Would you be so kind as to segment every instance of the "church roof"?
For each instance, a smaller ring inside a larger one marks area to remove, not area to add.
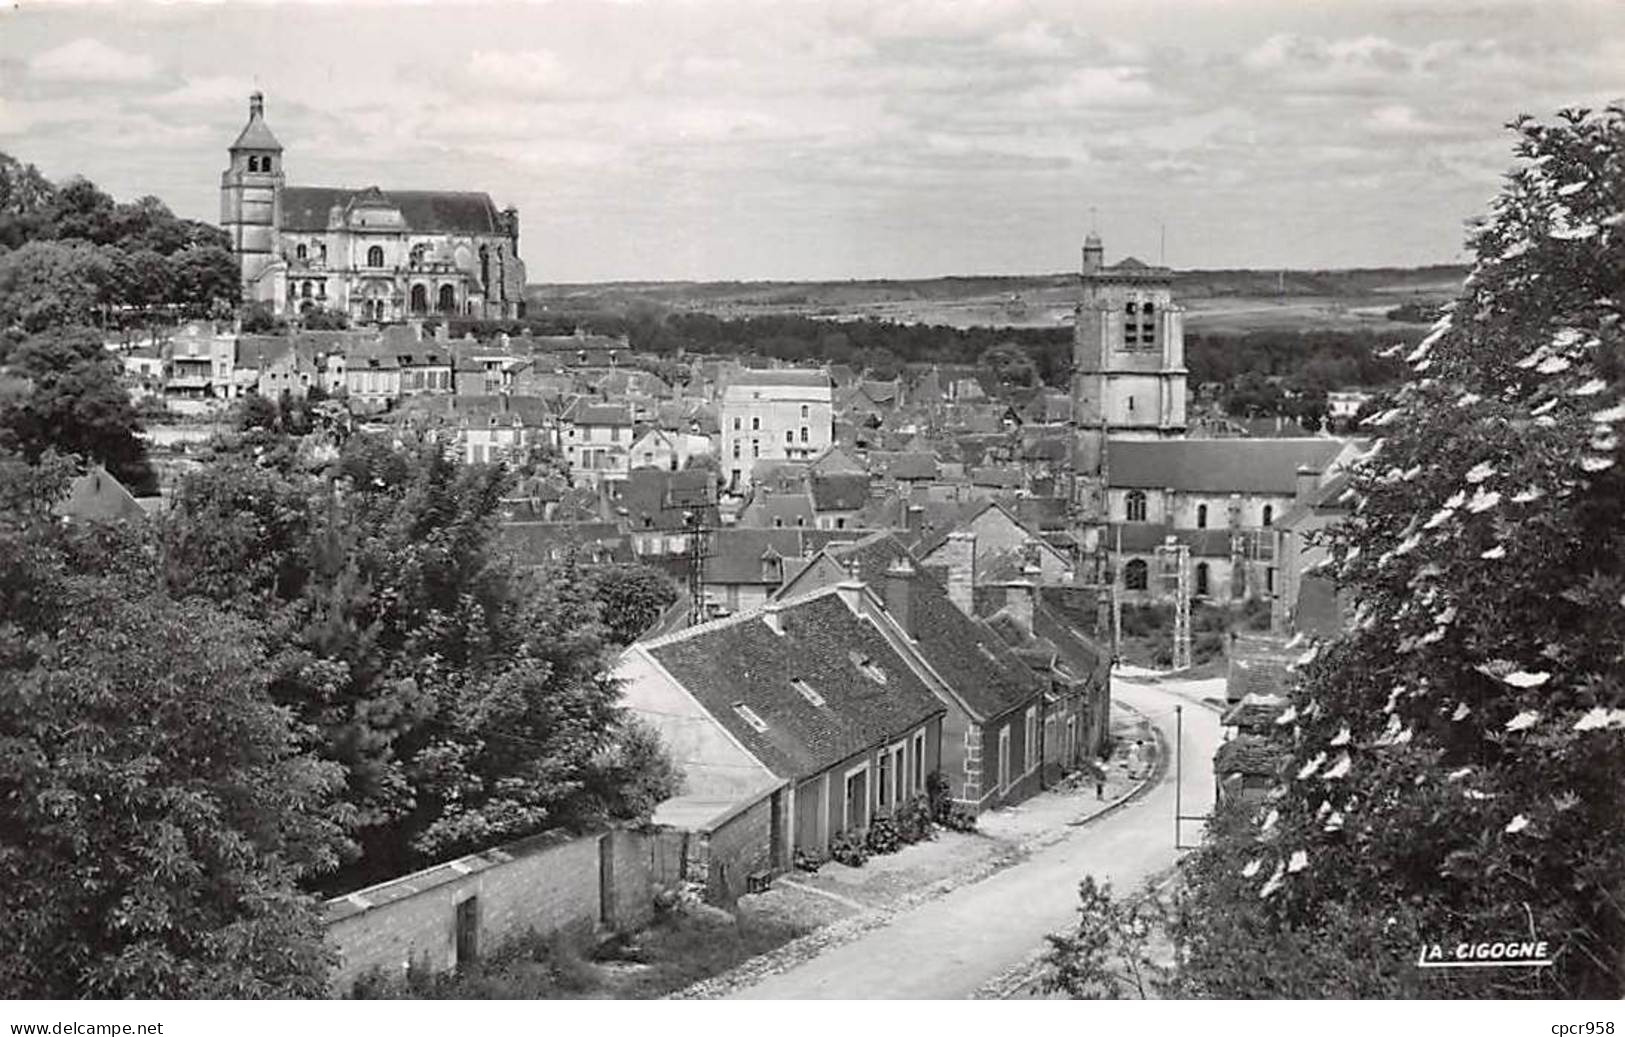
[[[1297,468],[1303,464],[1322,471],[1346,448],[1346,442],[1330,438],[1307,439],[1151,440],[1111,440],[1109,447],[1109,477],[1112,488],[1168,488],[1190,492],[1217,493],[1257,493],[1293,496],[1296,492]]]
[[[282,193],[282,231],[313,232],[327,230],[329,212],[335,205],[347,209],[358,202],[374,205],[386,200],[398,207],[409,229],[424,233],[461,233],[492,234],[498,231],[498,213],[489,195],[484,192],[381,190],[375,187],[362,189],[298,186],[289,186]]]
[[[282,151],[282,147],[265,123],[261,111],[257,109],[251,109],[251,114],[248,122],[231,147],[231,151],[251,149],[256,150]]]

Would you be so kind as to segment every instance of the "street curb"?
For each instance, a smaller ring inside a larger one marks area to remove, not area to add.
[[[980,987],[969,996],[972,1000],[1008,999],[1038,980],[1043,970],[1043,962],[1049,951],[1047,947],[1034,952]],[[1167,775],[1170,756],[1165,738],[1157,727],[1147,724],[1156,742],[1157,755],[1151,773],[1135,788],[1098,813],[1072,825],[1080,827],[1116,812],[1120,808],[1137,799],[1141,798],[1162,781]],[[1166,884],[1168,875],[1177,869],[1177,865],[1157,875],[1151,880],[1159,885]],[[1146,720],[1145,715],[1133,707],[1120,703],[1114,703]]]
[[[1113,702],[1114,706],[1134,715],[1149,728],[1156,745],[1156,758],[1149,774],[1096,813],[1050,832],[1048,840],[1041,837],[1014,847],[959,876],[950,876],[902,898],[898,903],[832,922],[752,959],[746,961],[717,976],[706,978],[663,997],[668,1000],[710,999],[748,988],[770,977],[787,972],[822,953],[851,942],[909,910],[985,880],[1027,859],[1034,852],[1048,848],[1082,827],[1114,813],[1145,794],[1166,776],[1168,754],[1165,739],[1143,712],[1125,703]]]

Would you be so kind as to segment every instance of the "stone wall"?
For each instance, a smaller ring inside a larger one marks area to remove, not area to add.
[[[772,846],[772,804],[774,796],[783,796],[782,790],[760,798],[745,809],[719,823],[707,833],[695,833],[702,844],[695,849],[693,874],[705,876],[707,901],[730,906],[747,891],[747,881],[750,874],[773,869]]]
[[[547,833],[443,864],[328,901],[324,910],[327,938],[341,958],[331,980],[335,995],[348,996],[358,978],[375,969],[399,977],[413,963],[437,973],[457,967],[461,953],[487,954],[528,932],[589,934],[603,927],[626,930],[646,924],[652,915],[655,890],[679,880],[684,868],[685,833],[657,829],[648,831],[617,830],[577,837]],[[472,920],[472,934],[459,948],[458,914]]]

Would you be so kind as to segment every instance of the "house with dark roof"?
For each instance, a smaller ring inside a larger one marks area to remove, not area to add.
[[[560,561],[572,556],[591,562],[631,562],[636,560],[627,537],[615,522],[583,522],[544,521],[540,522],[510,522],[499,525],[496,548],[521,567],[534,567]]]
[[[656,824],[694,816],[691,801],[701,800],[730,822],[728,837],[711,836],[712,886],[723,886],[723,900],[745,891],[753,877],[789,869],[796,851],[822,857],[836,834],[864,832],[874,820],[925,794],[928,775],[939,768],[944,709],[924,669],[890,623],[891,616],[870,589],[851,581],[632,645],[623,652],[615,669],[625,708],[655,729],[684,775],[684,793],[655,810]]]
[[[1172,592],[1172,582],[1153,578],[1159,567],[1158,548],[1170,542],[1187,544],[1191,558],[1191,591],[1196,597],[1221,602],[1272,597],[1280,592],[1274,525],[1298,499],[1298,469],[1305,468],[1330,476],[1346,468],[1361,452],[1357,441],[1320,437],[1303,439],[1111,440],[1108,449],[1108,519],[1106,546],[1125,602],[1165,601]]]
[[[145,520],[147,512],[125,486],[101,465],[93,463],[71,480],[66,496],[53,507],[53,513],[70,520],[105,522]]]
[[[1349,592],[1339,591],[1330,575],[1321,569],[1328,559],[1328,550],[1313,534],[1350,517],[1355,499],[1347,470],[1327,478],[1307,465],[1298,470],[1298,493],[1294,504],[1274,523],[1275,553],[1280,575],[1278,593],[1272,601],[1272,631],[1281,634],[1305,634],[1330,639],[1344,632],[1349,623],[1353,605]]]
[[[815,515],[815,524],[818,528],[843,530],[856,525],[857,516],[870,499],[870,477],[865,473],[837,474],[814,474],[809,477],[808,485]]]
[[[815,509],[812,495],[805,490],[782,492],[771,490],[764,486],[757,486],[737,518],[738,527],[761,529],[815,528]]]
[[[577,484],[595,485],[605,481],[625,480],[631,466],[631,449],[635,440],[635,427],[631,410],[626,404],[597,402],[587,397],[578,397],[568,405],[559,418],[559,443]]]
[[[714,529],[719,521],[713,472],[701,469],[672,471],[656,468],[633,469],[625,481],[606,485],[610,509],[625,530],[635,554],[645,561],[672,556],[687,557],[695,529]]]
[[[849,545],[832,545],[815,554],[801,572],[788,580],[778,596],[787,599],[815,589],[857,580],[874,589],[892,617],[892,624],[935,678],[931,685],[947,709],[943,722],[942,770],[955,799],[973,812],[1020,801],[1042,788],[1047,768],[1064,769],[1093,750],[1080,735],[1086,725],[1074,710],[1077,694],[1059,695],[1049,673],[1039,673],[999,631],[975,613],[970,570],[974,546],[966,539],[954,539],[955,552],[936,565],[922,566],[891,532],[878,532]]]
[[[1075,568],[1072,558],[1048,542],[1041,532],[1027,524],[1001,502],[983,499],[959,510],[949,522],[930,523],[929,507],[920,538],[911,545],[924,565],[938,564],[938,556],[953,550],[948,541],[955,536],[968,537],[973,549],[972,584],[991,579],[1003,579],[1034,566],[1039,584],[1071,583]]]

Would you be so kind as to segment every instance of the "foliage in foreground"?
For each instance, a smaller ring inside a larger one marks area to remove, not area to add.
[[[315,902],[299,890],[299,880],[334,865],[344,844],[340,770],[309,753],[304,729],[266,695],[267,669],[253,626],[201,601],[177,602],[162,592],[140,540],[116,528],[65,526],[48,512],[65,487],[69,466],[48,454],[39,467],[0,455],[0,905],[7,941],[0,953],[0,985],[11,997],[257,998],[324,995],[329,958]]]
[[[1625,408],[1625,110],[1601,113],[1565,112],[1554,125],[1518,121],[1520,167],[1472,238],[1478,262],[1449,313],[1406,359],[1414,375],[1388,408],[1367,422],[1383,437],[1353,473],[1354,513],[1329,535],[1330,573],[1358,602],[1352,631],[1306,652],[1286,720],[1293,755],[1276,791],[1261,807],[1220,810],[1206,846],[1186,860],[1180,909],[1167,924],[1180,954],[1166,993],[1185,997],[1619,996],[1625,987],[1625,507],[1619,435]],[[1555,953],[1551,968],[1420,970],[1415,965],[1423,944],[1510,939],[1547,941]]]

